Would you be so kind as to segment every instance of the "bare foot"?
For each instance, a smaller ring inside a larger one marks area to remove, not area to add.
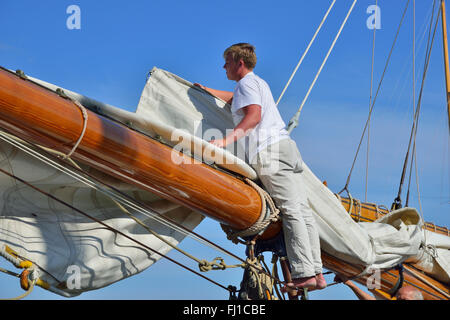
[[[325,279],[322,273],[315,275],[316,285],[316,289],[320,289],[319,290],[323,289],[327,287],[327,284]]]
[[[315,276],[310,276],[312,277],[307,277],[292,279],[292,282],[288,284],[296,288],[301,289],[309,289],[314,288],[317,286],[317,282]]]

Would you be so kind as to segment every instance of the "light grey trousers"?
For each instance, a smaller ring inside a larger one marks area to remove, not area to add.
[[[322,264],[320,252],[320,240],[312,210],[308,204],[304,188],[302,174],[302,159],[296,144],[292,139],[288,138],[268,146],[266,149],[260,151],[255,157],[252,164],[262,183],[275,202],[280,211],[282,218],[283,229],[286,246],[287,255],[291,266],[291,272],[292,278],[297,278],[313,276],[322,272]]]

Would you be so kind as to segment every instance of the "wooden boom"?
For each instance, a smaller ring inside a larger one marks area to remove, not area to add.
[[[192,209],[220,222],[240,230],[248,228],[258,220],[262,207],[261,198],[255,189],[243,181],[204,164],[191,164],[191,160],[178,164],[172,162],[172,157],[188,157],[159,142],[118,123],[88,110],[88,125],[81,142],[71,157],[126,182]],[[63,98],[57,94],[30,81],[23,79],[11,72],[0,69],[0,126],[21,138],[67,154],[79,138],[84,124],[82,112],[74,102]]]

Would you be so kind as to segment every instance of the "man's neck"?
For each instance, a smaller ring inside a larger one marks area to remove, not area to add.
[[[249,73],[253,71],[254,70],[246,69],[248,68],[243,68],[241,72],[238,75],[238,79],[235,81],[237,82],[241,80],[243,78]]]

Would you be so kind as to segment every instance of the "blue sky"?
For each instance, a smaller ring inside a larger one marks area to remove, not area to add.
[[[3,0],[0,4],[0,65],[7,68],[24,70],[27,74],[132,112],[136,108],[148,71],[154,66],[170,71],[191,82],[199,82],[209,87],[232,91],[235,83],[225,79],[222,54],[226,47],[239,41],[255,44],[258,60],[255,72],[268,82],[276,100],[320,22],[331,1],[215,1],[201,0],[67,1],[45,1]],[[368,114],[373,30],[367,28],[367,8],[376,2],[372,0],[357,3],[301,114],[300,123],[293,133],[305,161],[319,178],[327,181],[330,189],[337,193],[344,186]],[[371,124],[368,201],[390,206],[397,193],[413,117],[412,90],[412,7],[410,5],[375,106]],[[424,219],[449,227],[450,199],[449,147],[442,52],[441,30],[439,25],[424,91],[417,143],[417,156],[421,198]],[[227,292],[167,261],[162,260],[140,274],[103,289],[83,294],[80,299],[227,299]],[[343,0],[337,2],[279,106],[282,117],[287,122],[297,110],[352,2]],[[374,77],[374,94],[405,5],[407,0],[379,0],[381,15],[381,29],[376,30]],[[431,1],[416,0],[416,99],[420,85],[427,37],[425,31],[431,12]],[[243,257],[245,248],[230,244],[216,222],[206,219],[195,231]],[[364,200],[366,143],[363,144],[349,187],[352,196]],[[350,290],[341,284],[310,294],[310,299],[356,299]],[[207,275],[225,285],[239,285],[242,270],[212,271]],[[16,280],[0,274],[0,299],[21,294]],[[69,30],[65,23],[70,15],[65,12],[70,5],[78,5],[81,10],[81,30]],[[188,239],[181,246],[209,259],[218,256]],[[55,295],[36,288],[28,299],[60,299]],[[410,205],[418,207],[418,195],[413,176]],[[1,261],[0,266],[10,266]],[[326,276],[330,283],[333,276]],[[179,258],[175,252],[170,255]]]

